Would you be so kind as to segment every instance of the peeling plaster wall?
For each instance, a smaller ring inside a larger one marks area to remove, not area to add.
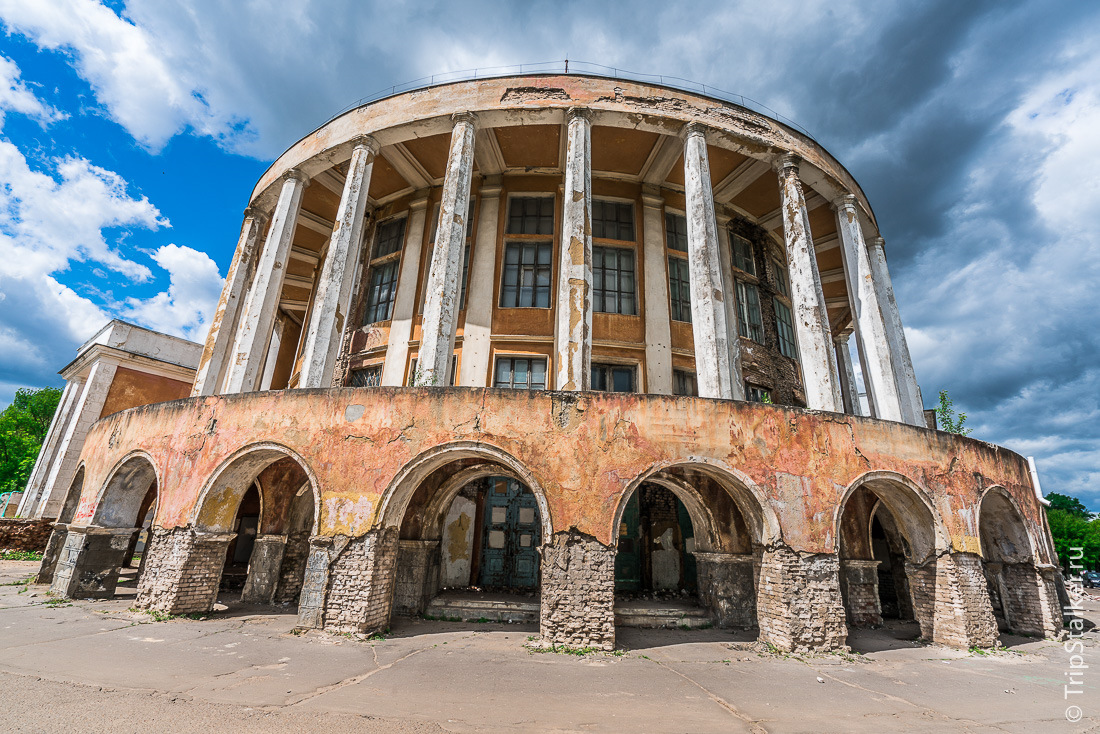
[[[997,483],[1014,498],[1033,537],[1040,537],[1040,509],[1032,489],[1025,460],[1013,452],[975,440],[892,422],[743,402],[612,393],[561,393],[462,388],[360,388],[286,391],[188,399],[132,409],[100,421],[91,430],[83,452],[87,477],[74,525],[89,525],[99,492],[113,466],[128,452],[140,448],[152,456],[162,480],[158,525],[165,528],[187,526],[201,490],[218,467],[241,448],[263,442],[280,444],[299,454],[316,478],[322,506],[317,534],[360,536],[379,525],[379,511],[395,478],[418,455],[448,444],[455,459],[475,457],[479,446],[491,446],[513,457],[545,493],[553,529],[574,528],[610,545],[616,507],[633,481],[655,467],[692,463],[729,468],[755,485],[754,491],[777,520],[784,544],[803,553],[835,553],[837,507],[847,487],[869,471],[896,472],[927,491],[953,550],[978,554],[977,505],[983,488]]]

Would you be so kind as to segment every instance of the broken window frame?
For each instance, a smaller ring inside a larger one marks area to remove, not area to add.
[[[746,401],[753,402],[763,403],[772,401],[771,394],[771,390],[748,382],[745,382],[745,389]]]
[[[679,369],[673,369],[673,390],[672,394],[678,396],[698,396],[697,376],[695,371]]]
[[[782,355],[792,359],[798,359],[798,353],[796,337],[793,325],[793,314],[790,306],[777,296],[772,298],[775,311],[779,350]]]
[[[628,393],[638,393],[637,365],[611,362],[595,362],[591,362],[591,390],[598,391]],[[629,390],[614,390],[615,378],[617,376],[629,375]],[[606,385],[612,385],[612,389],[608,390]],[[596,386],[598,382],[605,387]],[[599,374],[601,379],[596,379]]]
[[[379,222],[376,226],[370,261],[365,279],[367,288],[362,321],[363,326],[390,320],[395,302],[400,271],[399,267],[402,255],[407,225],[407,216],[403,215]],[[390,232],[397,230],[401,234],[390,237]],[[397,242],[396,249],[391,249],[391,242]],[[386,251],[378,254],[384,244]]]
[[[375,364],[367,365],[351,370],[350,372],[347,384],[348,387],[377,387],[381,386],[381,379],[383,368],[382,362]]]
[[[748,338],[757,343],[764,344],[764,332],[759,289],[757,285],[737,278],[736,282],[736,294],[739,335]]]
[[[733,232],[729,232],[730,242],[730,247],[733,267],[756,278],[758,273],[755,260],[754,247],[752,241],[745,237]]]

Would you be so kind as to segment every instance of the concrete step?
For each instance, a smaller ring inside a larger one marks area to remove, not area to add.
[[[698,606],[671,602],[620,602],[615,605],[615,622],[616,626],[644,628],[682,628],[697,629],[712,627],[713,621],[708,611]]]
[[[456,621],[479,621],[484,620],[496,622],[522,623],[539,622],[539,599],[535,597],[519,597],[512,599],[457,597],[439,595],[430,602],[425,613],[425,617]]]

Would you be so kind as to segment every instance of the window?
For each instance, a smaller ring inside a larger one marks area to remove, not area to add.
[[[770,392],[768,389],[747,383],[745,384],[746,399],[751,402],[772,403]]]
[[[669,281],[671,312],[671,319],[691,323],[691,307],[688,265],[686,260],[676,257],[669,257]]]
[[[415,386],[418,370],[418,359],[411,360],[408,383],[408,386]],[[453,386],[456,372],[457,360],[457,356],[453,355],[450,365],[448,379],[445,386]],[[440,385],[437,380],[433,385]]]
[[[506,233],[521,235],[552,235],[554,227],[554,197],[513,197],[509,203],[509,215]]]
[[[403,217],[381,223],[378,227],[375,246],[371,260],[380,258],[401,251],[404,237],[406,221]]]
[[[678,251],[687,252],[688,248],[688,242],[686,216],[670,213],[666,213],[666,246],[670,249]]]
[[[547,360],[543,358],[498,358],[496,364],[493,387],[502,388],[541,390],[546,389],[546,376]]]
[[[776,316],[779,348],[780,352],[785,356],[793,359],[797,358],[797,351],[793,327],[792,313],[789,307],[777,298],[773,298]]]
[[[364,323],[369,324],[390,319],[394,303],[399,259],[393,259],[379,265],[372,265],[370,269],[370,277]]]
[[[382,365],[374,365],[365,368],[357,369],[352,371],[350,376],[349,383],[349,387],[379,387],[382,373]]]
[[[504,308],[531,307],[548,308],[550,303],[551,261],[552,247],[550,242],[539,243],[511,242],[506,245],[505,252],[504,275],[500,306]]]
[[[786,265],[778,259],[774,259],[773,263],[775,275],[775,284],[777,292],[786,297],[790,297],[788,278]]]
[[[628,315],[635,315],[635,259],[633,250],[622,248],[593,246],[593,309],[597,312],[614,313]]]
[[[592,237],[599,238],[634,241],[634,224],[633,205],[628,203],[594,200],[592,204]]]
[[[599,391],[624,392],[634,392],[634,368],[629,366],[592,363],[591,368],[591,389]]]
[[[466,295],[468,280],[470,246],[468,243],[464,248],[463,252],[460,288],[459,311],[464,310],[466,306]],[[434,255],[434,243],[430,244],[427,259],[427,266],[428,270],[424,274],[422,290],[420,301],[419,312],[422,314],[426,305],[428,283],[431,265]]]
[[[681,396],[698,396],[698,391],[696,373],[683,370],[674,370],[673,375],[673,394]]]
[[[758,289],[755,285],[736,280],[739,334],[759,343],[763,343],[763,330]]]
[[[747,239],[739,235],[732,235],[733,245],[734,265],[739,269],[753,276],[757,275],[756,270],[752,243]]]

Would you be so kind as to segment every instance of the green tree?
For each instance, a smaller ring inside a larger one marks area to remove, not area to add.
[[[964,427],[968,416],[964,413],[956,413],[953,402],[949,396],[947,390],[940,390],[939,395],[939,405],[934,409],[940,430],[965,436],[970,434],[972,429]]]
[[[1074,497],[1052,493],[1047,496],[1051,506],[1046,508],[1047,517],[1056,552],[1062,567],[1067,572],[1078,572],[1085,569],[1100,569],[1100,520],[1090,520],[1092,514],[1081,501]],[[1070,568],[1071,561],[1075,564],[1075,568]]]
[[[38,390],[21,389],[17,391],[12,403],[0,413],[0,492],[19,491],[25,487],[62,395],[62,391],[55,388],[43,388]]]
[[[1059,510],[1087,521],[1091,519],[1092,514],[1082,502],[1077,498],[1056,493],[1050,493],[1045,497],[1050,503],[1049,510]]]

